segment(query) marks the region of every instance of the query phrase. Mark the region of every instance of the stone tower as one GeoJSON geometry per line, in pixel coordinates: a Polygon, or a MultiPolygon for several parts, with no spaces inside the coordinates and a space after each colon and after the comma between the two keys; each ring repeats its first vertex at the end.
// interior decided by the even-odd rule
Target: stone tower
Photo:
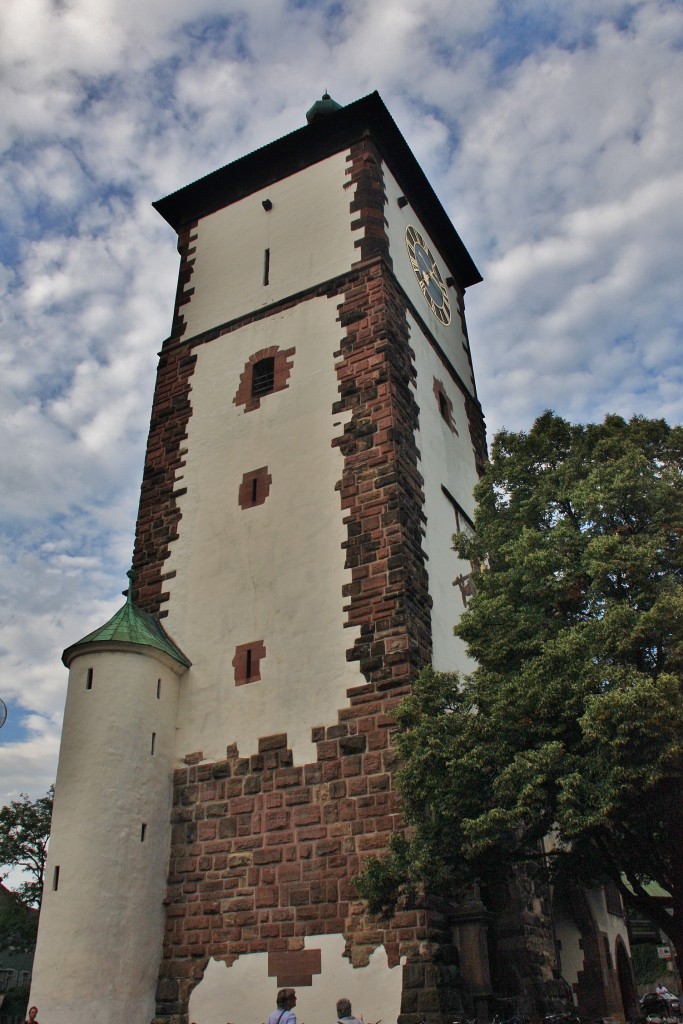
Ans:
{"type": "MultiPolygon", "coordinates": [[[[173,736],[165,740],[158,803],[165,813],[142,823],[135,788],[147,764],[121,750],[121,778],[109,763],[106,781],[121,812],[117,827],[130,838],[118,871],[104,878],[112,918],[146,934],[147,971],[125,1020],[145,1024],[156,1006],[157,1021],[256,1024],[273,1008],[278,987],[297,986],[300,1021],[333,1014],[335,998],[346,994],[366,1020],[450,1016],[462,1007],[451,923],[434,910],[405,912],[388,922],[369,917],[352,884],[366,857],[382,851],[401,817],[393,776],[392,713],[421,667],[468,668],[464,650],[451,631],[467,600],[470,567],[452,552],[452,534],[472,524],[474,487],[485,455],[484,423],[475,388],[464,311],[464,289],[480,280],[478,270],[377,93],[341,108],[326,95],[308,111],[308,125],[154,203],[177,234],[181,260],[172,331],[161,350],[137,527],[131,607],[161,629],[174,686],[173,736]],[[154,865],[141,867],[141,821],[146,853],[156,849],[154,865]]],[[[118,649],[105,648],[111,686],[145,687],[145,706],[131,692],[125,711],[148,742],[157,709],[157,667],[138,683],[119,659],[157,662],[127,637],[118,649]]],[[[123,1020],[121,1006],[95,1012],[71,1002],[52,1024],[123,1020]]],[[[130,963],[122,971],[93,923],[93,958],[108,957],[113,990],[126,986],[130,963]]],[[[99,847],[78,871],[106,872],[108,861],[99,847]]],[[[46,946],[57,963],[56,927],[46,924],[46,946]]],[[[80,656],[77,689],[85,689],[90,661],[80,656]]],[[[63,883],[72,876],[68,843],[60,861],[63,883]]]]}

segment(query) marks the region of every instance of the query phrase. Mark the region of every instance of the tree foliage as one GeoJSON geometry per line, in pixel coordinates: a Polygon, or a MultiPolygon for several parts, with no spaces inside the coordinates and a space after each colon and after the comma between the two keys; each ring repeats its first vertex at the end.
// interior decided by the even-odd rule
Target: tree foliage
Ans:
{"type": "Polygon", "coordinates": [[[551,837],[550,863],[556,877],[592,885],[611,878],[628,901],[647,913],[683,954],[683,526],[683,429],[658,420],[607,418],[603,424],[573,425],[547,412],[525,433],[500,432],[494,440],[490,464],[476,491],[475,535],[455,538],[459,555],[487,568],[475,579],[476,591],[456,629],[479,666],[468,680],[426,670],[398,712],[399,781],[409,832],[395,839],[388,859],[371,862],[358,884],[375,909],[392,907],[399,892],[415,883],[453,887],[470,872],[481,875],[528,856],[551,837]],[[650,894],[655,881],[671,898],[650,894]]]}
{"type": "Polygon", "coordinates": [[[46,794],[33,801],[25,794],[21,794],[21,798],[0,809],[0,866],[8,868],[21,868],[27,879],[20,884],[14,892],[20,902],[29,907],[40,907],[42,895],[43,879],[51,821],[54,791],[53,785],[46,794]]]}

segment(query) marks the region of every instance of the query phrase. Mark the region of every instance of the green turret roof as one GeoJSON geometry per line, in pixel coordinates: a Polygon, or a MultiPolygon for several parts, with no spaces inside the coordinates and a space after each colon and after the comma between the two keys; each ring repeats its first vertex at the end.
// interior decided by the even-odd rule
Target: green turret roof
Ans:
{"type": "Polygon", "coordinates": [[[191,663],[167,635],[160,623],[155,617],[135,606],[131,600],[133,570],[128,573],[130,581],[126,603],[106,623],[66,649],[62,658],[67,667],[77,647],[106,642],[122,643],[155,648],[189,668],[191,663]]]}
{"type": "Polygon", "coordinates": [[[326,91],[321,100],[317,100],[307,112],[306,117],[308,125],[318,118],[322,117],[341,109],[341,105],[332,99],[326,91]]]}

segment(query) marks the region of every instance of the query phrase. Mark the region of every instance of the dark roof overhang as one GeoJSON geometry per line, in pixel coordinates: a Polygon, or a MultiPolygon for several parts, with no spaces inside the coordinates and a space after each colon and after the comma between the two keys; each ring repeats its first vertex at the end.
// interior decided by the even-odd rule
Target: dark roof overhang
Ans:
{"type": "Polygon", "coordinates": [[[460,285],[465,288],[482,280],[481,276],[434,191],[378,93],[374,92],[271,143],[215,171],[154,203],[154,207],[177,232],[186,224],[197,220],[300,170],[343,150],[363,137],[371,137],[460,285]]]}

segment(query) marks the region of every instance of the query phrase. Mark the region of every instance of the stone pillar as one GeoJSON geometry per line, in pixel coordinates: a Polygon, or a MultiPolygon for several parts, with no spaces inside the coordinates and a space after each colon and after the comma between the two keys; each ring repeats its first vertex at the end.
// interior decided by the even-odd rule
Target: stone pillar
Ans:
{"type": "Polygon", "coordinates": [[[489,1003],[492,993],[487,937],[489,925],[492,916],[486,909],[480,897],[478,886],[475,882],[453,916],[454,926],[454,941],[459,951],[460,969],[465,992],[471,998],[474,1013],[478,1021],[487,1022],[489,1018],[489,1003]]]}

